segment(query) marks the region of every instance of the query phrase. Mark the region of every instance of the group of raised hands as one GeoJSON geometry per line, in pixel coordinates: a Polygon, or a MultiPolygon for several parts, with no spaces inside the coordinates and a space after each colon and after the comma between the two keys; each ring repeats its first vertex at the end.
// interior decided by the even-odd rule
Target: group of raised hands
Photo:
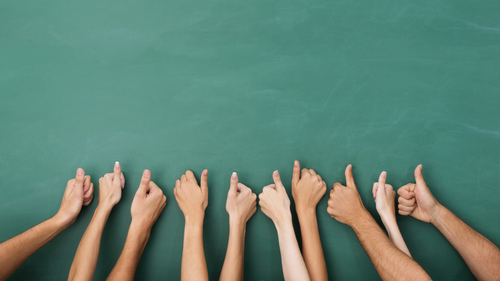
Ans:
{"type": "MultiPolygon", "coordinates": [[[[264,187],[259,197],[259,204],[263,213],[271,219],[276,227],[281,255],[284,280],[329,280],[317,224],[316,207],[327,191],[327,185],[313,169],[300,169],[299,161],[294,162],[292,181],[292,193],[300,226],[302,241],[302,252],[299,247],[293,226],[289,198],[277,170],[272,175],[274,183],[264,187]]],[[[335,183],[329,195],[327,212],[338,221],[351,227],[380,276],[384,280],[430,280],[429,276],[419,264],[413,260],[400,232],[396,220],[395,192],[392,186],[386,183],[387,173],[382,172],[377,182],[373,184],[373,198],[388,235],[383,231],[363,205],[353,178],[352,166],[348,165],[345,172],[346,185],[335,183]]],[[[421,164],[415,170],[415,183],[409,183],[398,190],[398,211],[400,215],[411,216],[419,220],[435,225],[457,250],[478,280],[500,280],[500,250],[490,241],[463,222],[434,198],[423,178],[421,164]]],[[[83,169],[78,169],[75,179],[68,181],[60,209],[55,216],[23,233],[0,244],[0,280],[5,280],[30,256],[75,221],[82,207],[91,204],[94,189],[90,176],[86,176],[83,169]]],[[[209,280],[203,246],[203,227],[205,211],[208,205],[208,170],[203,170],[199,184],[194,174],[189,170],[175,182],[174,196],[185,218],[181,274],[181,280],[209,280]]],[[[107,280],[133,280],[140,258],[149,238],[151,230],[166,205],[166,197],[161,190],[152,180],[150,170],[144,170],[139,187],[131,205],[131,222],[124,247],[118,260],[107,280]]],[[[99,203],[77,249],[67,280],[93,280],[102,234],[111,210],[120,200],[125,181],[120,164],[116,161],[113,173],[105,174],[99,181],[99,203]]],[[[257,197],[250,188],[239,182],[237,173],[232,173],[226,204],[230,226],[229,240],[220,280],[243,280],[245,235],[247,222],[257,210],[257,197]]]]}

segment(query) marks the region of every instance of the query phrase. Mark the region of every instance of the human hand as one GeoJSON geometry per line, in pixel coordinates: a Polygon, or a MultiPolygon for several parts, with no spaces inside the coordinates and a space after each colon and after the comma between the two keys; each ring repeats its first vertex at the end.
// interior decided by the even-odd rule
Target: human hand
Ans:
{"type": "Polygon", "coordinates": [[[63,197],[62,202],[60,208],[57,213],[54,217],[57,218],[66,225],[72,224],[76,219],[78,215],[81,210],[82,206],[88,206],[91,202],[93,198],[93,183],[91,183],[91,176],[85,176],[85,172],[82,168],[78,168],[76,173],[76,177],[68,181],[63,197]]]}
{"type": "Polygon", "coordinates": [[[310,210],[315,212],[318,203],[324,195],[327,189],[326,184],[318,174],[312,169],[302,169],[302,173],[300,170],[300,163],[297,161],[295,161],[293,170],[292,185],[292,195],[294,199],[297,212],[298,213],[310,210]]]}
{"type": "Polygon", "coordinates": [[[132,221],[131,225],[148,232],[149,233],[155,223],[166,205],[166,197],[163,192],[151,179],[151,175],[150,171],[146,169],[143,173],[139,187],[134,197],[131,207],[131,211],[132,221]]]}
{"type": "Polygon", "coordinates": [[[125,181],[119,162],[116,162],[114,166],[114,173],[108,173],[99,179],[99,205],[105,205],[111,208],[115,206],[119,202],[121,198],[122,190],[125,184],[125,181]]]}
{"type": "Polygon", "coordinates": [[[348,165],[345,171],[346,182],[346,186],[344,186],[338,182],[333,185],[333,188],[330,193],[330,197],[328,201],[328,205],[327,212],[338,221],[352,227],[367,211],[362,202],[354,182],[352,171],[352,165],[348,165]]]}
{"type": "Polygon", "coordinates": [[[410,183],[405,185],[397,191],[400,196],[398,200],[399,204],[398,207],[400,215],[409,215],[417,219],[428,223],[432,221],[434,216],[440,205],[431,193],[424,180],[422,173],[422,165],[418,165],[414,173],[415,174],[416,184],[410,183]]]}
{"type": "Polygon", "coordinates": [[[208,193],[207,178],[208,170],[204,170],[202,173],[199,186],[193,172],[188,170],[185,174],[181,176],[181,179],[176,181],[173,192],[176,200],[185,217],[186,222],[189,220],[198,223],[203,223],[206,208],[208,204],[208,193]]]}
{"type": "Polygon", "coordinates": [[[390,217],[395,217],[395,192],[392,186],[386,183],[387,174],[384,170],[379,177],[379,181],[374,183],[372,191],[374,199],[375,199],[377,212],[378,212],[382,219],[386,219],[390,217]]]}
{"type": "Polygon", "coordinates": [[[226,209],[229,215],[230,219],[230,223],[245,224],[253,215],[256,211],[256,194],[253,193],[252,190],[243,184],[238,182],[238,175],[234,172],[231,177],[230,183],[230,187],[227,198],[226,205],[226,209]]]}
{"type": "Polygon", "coordinates": [[[264,187],[262,192],[259,196],[259,204],[263,212],[273,221],[278,229],[283,223],[290,222],[291,224],[290,200],[282,183],[278,171],[274,171],[273,174],[273,179],[275,183],[264,187]]]}

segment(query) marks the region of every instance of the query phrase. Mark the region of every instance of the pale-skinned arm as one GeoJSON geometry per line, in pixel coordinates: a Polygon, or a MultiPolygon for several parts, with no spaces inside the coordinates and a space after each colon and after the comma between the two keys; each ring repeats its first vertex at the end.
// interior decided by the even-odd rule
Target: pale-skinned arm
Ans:
{"type": "Polygon", "coordinates": [[[402,187],[397,191],[400,196],[398,208],[401,215],[409,215],[424,222],[431,223],[440,231],[459,253],[467,264],[471,271],[478,280],[500,280],[500,251],[498,247],[485,237],[473,229],[465,223],[437,201],[426,184],[422,172],[422,164],[415,169],[415,174],[416,184],[410,183],[402,187]]]}
{"type": "Polygon", "coordinates": [[[60,209],[55,216],[12,238],[0,244],[0,280],[5,280],[35,252],[51,240],[75,221],[82,207],[90,204],[93,198],[93,185],[90,176],[85,176],[84,170],[79,168],[76,173],[76,177],[68,182],[64,194],[60,209]]]}
{"type": "Polygon", "coordinates": [[[412,257],[403,238],[399,229],[396,218],[395,205],[395,192],[392,186],[386,183],[387,172],[382,172],[379,178],[379,182],[375,182],[372,190],[376,205],[377,212],[378,212],[387,231],[388,235],[390,239],[395,245],[399,249],[410,257],[412,257]]]}
{"type": "Polygon", "coordinates": [[[312,281],[328,281],[328,275],[325,260],[321,243],[317,221],[316,209],[317,205],[326,192],[326,184],[318,174],[312,169],[304,169],[300,170],[300,163],[296,160],[294,163],[292,183],[292,195],[294,199],[298,218],[299,220],[302,239],[302,251],[304,260],[309,274],[312,281]]]}
{"type": "Polygon", "coordinates": [[[121,198],[122,189],[125,183],[124,177],[121,171],[120,163],[116,162],[114,166],[114,173],[109,173],[99,179],[99,203],[89,224],[82,238],[78,247],[69,273],[68,280],[76,281],[77,280],[93,280],[95,269],[97,262],[102,234],[107,220],[112,209],[119,201],[121,198]]]}
{"type": "Polygon", "coordinates": [[[273,221],[277,230],[283,270],[284,281],[306,281],[310,280],[307,268],[299,248],[293,227],[290,206],[290,201],[280,178],[278,171],[273,172],[273,179],[275,183],[264,187],[262,192],[259,196],[259,203],[263,212],[273,221]]]}
{"type": "Polygon", "coordinates": [[[140,185],[134,197],[131,208],[131,212],[132,220],[129,229],[124,247],[120,256],[115,266],[107,279],[109,281],[132,281],[134,279],[138,264],[149,238],[151,230],[153,226],[162,212],[166,204],[166,197],[158,186],[154,182],[150,181],[151,175],[150,170],[144,170],[140,185]]]}
{"type": "Polygon", "coordinates": [[[345,172],[346,180],[346,187],[339,183],[335,183],[331,192],[327,211],[334,218],[340,222],[349,225],[356,232],[357,237],[381,278],[384,280],[430,280],[430,277],[420,265],[407,255],[401,251],[392,243],[365,208],[362,202],[354,182],[352,171],[352,166],[348,165],[345,172]]]}
{"type": "Polygon", "coordinates": [[[227,250],[219,281],[232,281],[243,280],[244,266],[244,244],[245,240],[246,224],[256,211],[256,196],[248,187],[243,184],[238,182],[238,175],[233,172],[230,182],[230,186],[226,203],[226,209],[229,215],[230,230],[227,250]]]}
{"type": "Polygon", "coordinates": [[[187,171],[180,179],[176,181],[174,189],[174,195],[179,206],[185,217],[185,222],[182,259],[181,272],[181,281],[201,280],[200,281],[208,280],[208,274],[203,245],[203,227],[205,211],[208,204],[208,194],[207,177],[208,171],[204,170],[202,173],[199,186],[194,175],[191,171],[187,171]]]}

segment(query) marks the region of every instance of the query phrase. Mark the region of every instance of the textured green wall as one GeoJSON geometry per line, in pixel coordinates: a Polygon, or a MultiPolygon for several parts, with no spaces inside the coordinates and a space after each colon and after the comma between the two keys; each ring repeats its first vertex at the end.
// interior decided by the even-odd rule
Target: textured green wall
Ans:
{"type": "MultiPolygon", "coordinates": [[[[225,202],[231,171],[239,172],[240,180],[259,194],[262,187],[272,182],[271,172],[278,169],[289,192],[293,159],[319,172],[329,186],[343,179],[344,166],[352,162],[358,189],[367,208],[379,220],[371,194],[372,185],[382,170],[388,171],[388,182],[397,188],[413,180],[413,169],[420,163],[424,164],[424,175],[436,198],[478,231],[500,246],[500,111],[500,2],[495,0],[474,1],[388,0],[373,1],[273,0],[96,1],[50,0],[40,1],[6,0],[0,2],[0,213],[0,242],[7,239],[56,214],[66,182],[79,166],[85,169],[97,187],[99,177],[112,170],[113,163],[120,160],[127,182],[121,201],[110,216],[103,237],[95,280],[103,280],[111,270],[123,246],[130,219],[130,205],[144,168],[151,169],[153,179],[167,195],[167,207],[155,226],[137,272],[136,280],[179,280],[184,219],[171,192],[175,181],[187,168],[199,175],[204,168],[209,168],[209,203],[205,223],[205,248],[210,278],[217,280],[224,258],[229,230],[225,202]]],[[[331,280],[378,280],[378,276],[351,229],[328,216],[326,195],[318,206],[319,227],[331,280]]],[[[434,280],[475,280],[458,254],[434,227],[409,218],[397,218],[413,257],[430,273],[434,280]]],[[[31,257],[10,280],[65,280],[79,242],[97,204],[96,200],[81,213],[76,223],[31,257]]],[[[248,224],[245,257],[245,280],[281,280],[282,274],[276,231],[270,220],[259,210],[248,224]]]]}

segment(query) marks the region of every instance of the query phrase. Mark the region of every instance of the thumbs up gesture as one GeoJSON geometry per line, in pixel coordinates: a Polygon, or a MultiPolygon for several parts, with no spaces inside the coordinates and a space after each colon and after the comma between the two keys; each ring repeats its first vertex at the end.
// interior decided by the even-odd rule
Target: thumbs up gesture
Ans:
{"type": "Polygon", "coordinates": [[[132,224],[137,226],[141,229],[143,229],[149,232],[157,220],[166,205],[166,197],[163,192],[151,179],[151,172],[146,169],[143,173],[139,187],[135,195],[131,206],[132,224]]]}
{"type": "Polygon", "coordinates": [[[355,184],[352,171],[352,165],[348,165],[345,171],[346,181],[346,186],[339,183],[335,183],[330,193],[330,197],[328,201],[328,205],[327,212],[338,221],[352,227],[358,220],[363,218],[363,214],[368,213],[362,202],[355,184]]]}
{"type": "Polygon", "coordinates": [[[397,192],[400,196],[398,200],[399,204],[398,207],[400,215],[409,215],[417,219],[428,223],[432,222],[434,214],[438,210],[439,204],[430,191],[425,182],[422,173],[422,165],[418,165],[414,172],[416,183],[409,183],[400,188],[397,192]]]}
{"type": "Polygon", "coordinates": [[[234,172],[231,177],[230,183],[230,187],[227,198],[226,205],[226,209],[229,215],[230,219],[230,223],[235,223],[238,225],[244,225],[253,215],[256,211],[256,196],[251,189],[243,184],[238,182],[238,175],[234,172]]]}
{"type": "Polygon", "coordinates": [[[278,229],[284,222],[291,221],[290,201],[285,189],[281,181],[278,170],[273,173],[273,179],[275,183],[264,187],[262,192],[259,196],[259,203],[263,212],[273,221],[278,229]]]}

